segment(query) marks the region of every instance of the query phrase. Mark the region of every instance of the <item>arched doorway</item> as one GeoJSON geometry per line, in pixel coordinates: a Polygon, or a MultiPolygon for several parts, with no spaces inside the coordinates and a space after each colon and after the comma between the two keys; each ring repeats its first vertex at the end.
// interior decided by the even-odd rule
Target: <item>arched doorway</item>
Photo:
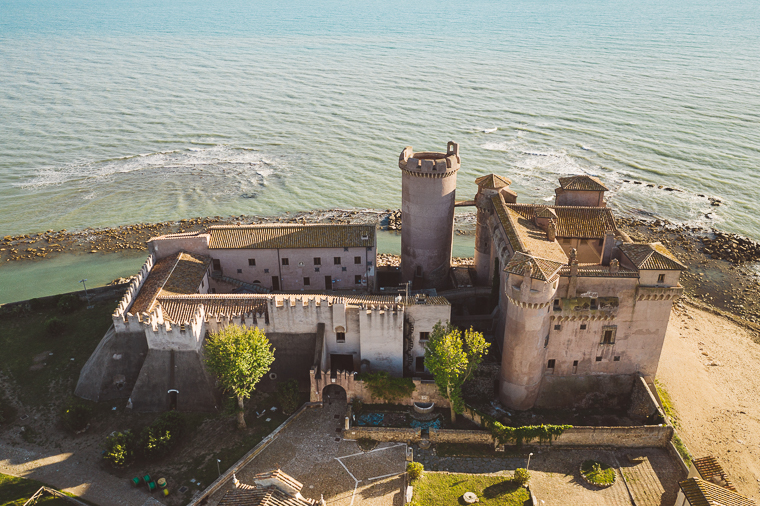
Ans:
{"type": "Polygon", "coordinates": [[[345,389],[341,385],[335,384],[329,384],[322,390],[322,399],[325,404],[331,405],[334,403],[345,404],[347,401],[347,394],[345,389]]]}

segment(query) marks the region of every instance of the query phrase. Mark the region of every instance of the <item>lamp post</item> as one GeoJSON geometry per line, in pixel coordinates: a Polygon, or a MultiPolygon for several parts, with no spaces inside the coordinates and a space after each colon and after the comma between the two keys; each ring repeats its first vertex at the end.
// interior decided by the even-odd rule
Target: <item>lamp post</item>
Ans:
{"type": "Polygon", "coordinates": [[[86,283],[87,279],[83,279],[79,282],[83,284],[83,285],[87,301],[87,308],[89,309],[93,307],[90,305],[90,301],[88,292],[86,287],[86,283]]]}
{"type": "Polygon", "coordinates": [[[533,454],[534,453],[529,453],[528,460],[526,467],[526,471],[529,470],[530,460],[530,459],[533,454]]]}
{"type": "Polygon", "coordinates": [[[218,475],[221,476],[220,465],[221,460],[219,459],[217,459],[217,465],[218,471],[218,475]]]}

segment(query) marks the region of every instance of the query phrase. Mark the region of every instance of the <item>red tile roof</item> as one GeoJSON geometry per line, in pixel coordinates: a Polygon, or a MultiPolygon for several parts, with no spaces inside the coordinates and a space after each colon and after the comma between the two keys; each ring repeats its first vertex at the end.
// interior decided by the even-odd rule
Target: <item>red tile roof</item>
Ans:
{"type": "Polygon", "coordinates": [[[578,175],[574,176],[559,178],[560,185],[563,190],[592,191],[608,191],[608,188],[596,177],[585,175],[578,175]]]}
{"type": "Polygon", "coordinates": [[[685,270],[689,268],[680,262],[665,246],[658,242],[645,244],[639,243],[625,243],[619,246],[622,252],[636,265],[639,270],[685,270]]]}
{"type": "Polygon", "coordinates": [[[369,247],[375,245],[375,225],[339,224],[315,224],[299,225],[284,224],[280,225],[212,226],[207,231],[210,236],[209,249],[264,249],[287,248],[324,248],[347,247],[369,247]]]}

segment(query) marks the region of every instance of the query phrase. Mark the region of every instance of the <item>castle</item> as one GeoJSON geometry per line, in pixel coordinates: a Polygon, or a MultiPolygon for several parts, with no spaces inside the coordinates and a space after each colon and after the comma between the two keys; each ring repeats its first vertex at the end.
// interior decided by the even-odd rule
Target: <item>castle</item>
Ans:
{"type": "Polygon", "coordinates": [[[563,405],[597,392],[624,393],[638,375],[655,376],[673,300],[680,295],[679,274],[686,268],[661,243],[637,244],[618,229],[603,197],[608,187],[590,175],[561,178],[554,206],[519,204],[507,178],[493,174],[477,178],[478,191],[473,200],[456,202],[456,177],[461,163],[458,144],[449,141],[446,153],[402,151],[398,161],[402,174],[402,235],[401,278],[418,293],[393,296],[379,295],[376,260],[377,240],[374,225],[291,225],[212,226],[207,231],[159,236],[148,241],[150,256],[113,314],[113,325],[82,370],[75,394],[93,400],[127,397],[133,409],[156,411],[171,408],[186,410],[212,409],[216,404],[214,383],[203,366],[202,347],[207,335],[231,323],[262,327],[277,350],[272,370],[259,388],[272,388],[275,382],[293,377],[311,391],[312,401],[320,401],[324,384],[350,381],[356,371],[370,370],[410,376],[424,371],[424,346],[436,322],[451,319],[451,302],[434,291],[450,288],[454,208],[473,205],[478,213],[472,276],[476,285],[498,289],[492,338],[502,355],[498,392],[501,403],[514,410],[563,405]]]}

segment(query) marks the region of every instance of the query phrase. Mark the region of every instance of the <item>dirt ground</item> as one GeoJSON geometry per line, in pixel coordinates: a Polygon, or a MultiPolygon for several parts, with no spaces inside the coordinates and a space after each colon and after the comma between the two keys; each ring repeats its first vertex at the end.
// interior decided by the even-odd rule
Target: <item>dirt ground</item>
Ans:
{"type": "Polygon", "coordinates": [[[733,480],[739,492],[755,500],[760,500],[760,404],[757,399],[760,394],[760,345],[756,344],[747,330],[727,319],[685,304],[682,309],[677,307],[672,314],[663,349],[657,379],[670,395],[677,414],[675,424],[682,439],[695,457],[714,455],[733,480]]]}

